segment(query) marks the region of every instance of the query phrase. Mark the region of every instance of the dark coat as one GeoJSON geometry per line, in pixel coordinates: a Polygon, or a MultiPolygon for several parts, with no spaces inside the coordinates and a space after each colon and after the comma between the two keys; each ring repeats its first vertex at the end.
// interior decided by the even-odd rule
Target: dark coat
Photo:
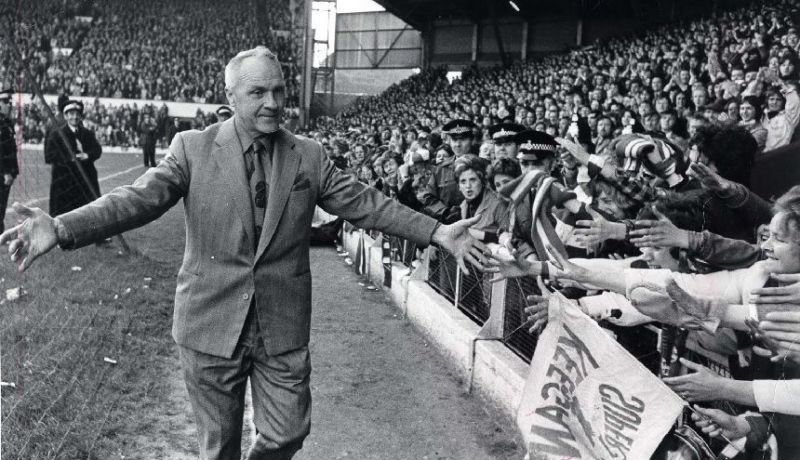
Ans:
{"type": "Polygon", "coordinates": [[[92,201],[97,196],[101,196],[97,174],[94,163],[102,155],[102,149],[93,132],[81,126],[75,134],[66,124],[57,129],[52,130],[48,135],[45,146],[45,162],[52,165],[52,171],[50,193],[50,215],[57,216],[77,208],[92,201]],[[74,155],[80,152],[88,153],[88,160],[77,160],[74,155]],[[81,175],[81,170],[85,173],[86,179],[81,175]],[[69,143],[70,149],[66,146],[65,139],[69,143]],[[78,141],[82,148],[78,150],[78,141]]]}
{"type": "Polygon", "coordinates": [[[140,138],[140,144],[144,150],[155,150],[156,146],[157,126],[155,122],[151,120],[150,122],[146,122],[142,121],[139,126],[140,138]]]}
{"type": "Polygon", "coordinates": [[[17,159],[17,147],[13,123],[6,117],[0,114],[0,178],[7,173],[15,177],[19,174],[17,159]]]}
{"type": "Polygon", "coordinates": [[[453,157],[444,161],[438,165],[429,180],[427,187],[421,190],[418,196],[418,200],[424,205],[423,212],[441,222],[447,223],[451,223],[458,220],[460,211],[459,205],[463,198],[458,188],[458,182],[455,176],[455,158],[453,157]]]}

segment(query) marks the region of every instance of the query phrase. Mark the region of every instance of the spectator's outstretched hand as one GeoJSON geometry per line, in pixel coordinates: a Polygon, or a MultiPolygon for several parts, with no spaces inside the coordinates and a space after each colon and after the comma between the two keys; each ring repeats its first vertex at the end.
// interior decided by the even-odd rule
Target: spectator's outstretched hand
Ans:
{"type": "Polygon", "coordinates": [[[517,250],[513,250],[510,257],[497,254],[492,254],[487,262],[487,266],[484,271],[487,273],[495,273],[500,275],[490,280],[493,282],[498,282],[505,279],[522,277],[527,276],[537,276],[541,271],[541,262],[535,260],[522,257],[517,250]]]}
{"type": "Polygon", "coordinates": [[[603,217],[600,213],[587,206],[588,213],[592,216],[593,220],[577,220],[574,233],[580,243],[589,247],[599,244],[609,239],[624,239],[626,228],[624,224],[609,221],[603,217]]]}
{"type": "Polygon", "coordinates": [[[13,262],[18,264],[19,272],[25,271],[35,259],[51,250],[57,243],[57,233],[54,219],[39,208],[30,208],[15,202],[12,207],[17,215],[22,219],[20,223],[14,227],[5,231],[0,237],[0,245],[8,243],[8,248],[13,262]]]}
{"type": "Polygon", "coordinates": [[[757,329],[760,337],[766,339],[767,343],[771,345],[772,351],[775,353],[772,358],[773,361],[788,359],[800,364],[800,311],[774,311],[766,314],[763,320],[758,323],[757,329]]]}
{"type": "Polygon", "coordinates": [[[572,141],[559,137],[555,139],[557,143],[563,147],[581,164],[585,166],[589,164],[590,154],[579,144],[572,141]]]}
{"type": "Polygon", "coordinates": [[[781,286],[755,289],[751,292],[751,302],[758,304],[796,304],[800,305],[800,274],[772,274],[771,278],[781,283],[781,286]]]}
{"type": "Polygon", "coordinates": [[[528,306],[524,309],[527,316],[526,323],[531,324],[529,328],[529,333],[536,333],[541,332],[547,324],[548,318],[549,301],[551,294],[540,278],[537,278],[537,283],[541,291],[542,295],[531,295],[526,298],[528,306]]]}
{"type": "Polygon", "coordinates": [[[717,400],[724,399],[724,395],[720,395],[720,388],[723,386],[725,378],[718,375],[706,367],[688,360],[684,358],[680,358],[680,362],[689,369],[695,371],[691,373],[675,377],[666,377],[662,379],[671,389],[685,400],[692,402],[717,400]]]}
{"type": "Polygon", "coordinates": [[[715,193],[721,193],[726,191],[733,187],[734,183],[728,180],[723,178],[704,164],[695,162],[690,165],[689,172],[689,176],[694,177],[699,180],[703,188],[715,193]]]}
{"type": "Polygon", "coordinates": [[[691,416],[704,433],[712,437],[723,437],[729,440],[737,439],[746,436],[750,430],[750,425],[744,418],[731,415],[718,409],[704,408],[693,406],[696,411],[691,416]]]}
{"type": "Polygon", "coordinates": [[[653,206],[653,211],[659,220],[636,220],[635,225],[636,229],[630,232],[630,242],[638,247],[674,247],[687,249],[689,246],[689,232],[681,229],[676,226],[664,215],[653,206]]]}
{"type": "Polygon", "coordinates": [[[469,231],[469,227],[478,223],[481,217],[480,214],[468,219],[464,219],[449,225],[440,225],[434,233],[432,241],[438,244],[456,257],[459,267],[465,272],[469,271],[466,263],[468,262],[481,270],[484,270],[487,259],[491,252],[486,245],[472,236],[469,231]]]}

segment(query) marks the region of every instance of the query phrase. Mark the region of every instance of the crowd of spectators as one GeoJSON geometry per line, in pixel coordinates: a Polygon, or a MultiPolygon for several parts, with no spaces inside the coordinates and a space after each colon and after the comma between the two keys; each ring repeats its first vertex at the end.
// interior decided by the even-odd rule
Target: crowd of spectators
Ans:
{"type": "Polygon", "coordinates": [[[471,119],[486,135],[488,127],[509,118],[528,127],[563,136],[574,112],[587,119],[594,139],[619,134],[629,124],[650,133],[662,133],[684,147],[698,125],[709,123],[739,123],[753,132],[761,148],[767,150],[788,143],[800,113],[800,104],[794,95],[783,94],[781,84],[796,86],[798,81],[800,41],[797,28],[798,5],[789,1],[769,1],[752,8],[723,13],[716,17],[685,24],[668,26],[633,37],[620,38],[575,51],[529,62],[519,63],[510,68],[470,68],[452,84],[448,83],[444,69],[427,70],[392,87],[379,96],[362,99],[335,118],[321,117],[316,122],[317,131],[332,133],[356,130],[369,135],[397,127],[405,131],[421,128],[434,130],[453,118],[471,119]],[[601,117],[611,122],[611,130],[596,128],[601,117]]]}
{"type": "MultiPolygon", "coordinates": [[[[101,145],[114,147],[137,148],[141,145],[140,138],[141,134],[140,125],[144,114],[149,114],[156,123],[155,137],[157,146],[163,148],[168,146],[176,132],[188,129],[202,129],[218,121],[215,113],[206,113],[199,109],[192,119],[183,119],[171,116],[166,105],[157,106],[152,104],[146,104],[139,106],[135,103],[116,106],[105,105],[96,100],[94,104],[85,104],[83,119],[83,125],[94,132],[101,145]]],[[[39,101],[22,105],[21,122],[17,122],[19,127],[18,134],[24,143],[43,144],[50,126],[47,115],[39,101]]],[[[50,104],[53,113],[59,114],[57,104],[50,104]]]]}
{"type": "MultiPolygon", "coordinates": [[[[796,186],[771,205],[749,189],[753,165],[764,153],[796,142],[800,105],[798,94],[798,3],[788,1],[770,1],[687,24],[676,25],[507,68],[470,69],[451,84],[444,69],[428,69],[333,117],[320,117],[306,134],[320,142],[334,164],[406,205],[447,223],[475,217],[471,233],[493,247],[494,255],[483,281],[495,271],[507,277],[540,276],[599,320],[625,347],[640,347],[642,325],[654,323],[682,338],[653,361],[642,360],[682,398],[699,406],[692,424],[718,452],[727,441],[744,438],[742,458],[760,458],[771,448],[779,459],[800,458],[800,404],[800,217],[800,186],[796,186]],[[770,434],[778,443],[766,448],[770,434]]],[[[537,296],[528,307],[533,335],[547,322],[547,300],[537,296]]]]}
{"type": "MultiPolygon", "coordinates": [[[[239,51],[265,44],[279,56],[287,84],[287,106],[297,108],[299,91],[299,57],[302,43],[294,38],[293,17],[290,2],[275,0],[264,2],[244,2],[232,0],[185,0],[165,2],[154,0],[131,2],[120,0],[93,2],[50,0],[32,3],[21,10],[14,2],[4,0],[1,10],[7,12],[2,22],[12,31],[18,47],[30,64],[45,93],[70,95],[206,103],[225,103],[223,71],[228,59],[239,51]]],[[[31,82],[20,73],[14,52],[5,39],[0,42],[0,77],[5,88],[11,87],[31,93],[31,82]]]]}

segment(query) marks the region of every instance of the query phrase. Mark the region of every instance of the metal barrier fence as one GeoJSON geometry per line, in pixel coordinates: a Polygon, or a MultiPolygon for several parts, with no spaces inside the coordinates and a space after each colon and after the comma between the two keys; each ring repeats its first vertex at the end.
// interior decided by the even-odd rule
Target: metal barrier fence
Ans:
{"type": "MultiPolygon", "coordinates": [[[[528,331],[525,310],[528,296],[541,294],[535,280],[530,278],[516,278],[495,284],[491,282],[491,276],[480,272],[471,265],[468,272],[461,271],[452,255],[434,246],[427,251],[428,260],[421,263],[427,263],[428,271],[427,284],[447,301],[477,324],[483,326],[494,311],[502,315],[502,331],[495,330],[495,337],[503,342],[508,348],[527,362],[531,360],[537,343],[538,335],[528,331]],[[502,286],[502,290],[493,296],[493,290],[502,286]]],[[[656,331],[640,331],[636,328],[623,328],[625,332],[623,336],[634,334],[627,341],[622,336],[621,344],[649,368],[657,369],[658,356],[656,331]],[[632,346],[626,341],[636,342],[637,346],[632,346]],[[641,334],[648,335],[645,341],[641,334]]],[[[390,237],[373,232],[372,238],[386,238],[390,244],[390,257],[392,261],[400,262],[407,267],[411,267],[419,252],[414,244],[397,237],[390,237]]],[[[385,276],[391,277],[391,264],[386,264],[388,268],[385,276]]]]}
{"type": "Polygon", "coordinates": [[[528,295],[540,293],[533,279],[515,279],[505,282],[505,296],[493,300],[503,305],[492,305],[494,285],[491,281],[491,276],[480,272],[472,266],[467,273],[461,271],[452,255],[433,246],[429,251],[428,284],[467,316],[479,325],[484,325],[493,310],[503,313],[502,342],[528,363],[532,358],[536,343],[536,335],[530,333],[523,325],[526,318],[524,310],[527,306],[526,299],[528,295]]]}
{"type": "Polygon", "coordinates": [[[417,258],[417,248],[416,244],[396,236],[390,236],[384,235],[383,237],[389,239],[391,251],[391,259],[401,263],[407,267],[411,267],[412,262],[417,258]]]}
{"type": "Polygon", "coordinates": [[[530,333],[527,328],[522,326],[527,318],[524,311],[527,305],[527,296],[542,294],[532,278],[515,278],[507,281],[505,296],[504,335],[506,345],[512,350],[527,361],[531,360],[536,346],[538,335],[530,333]]]}

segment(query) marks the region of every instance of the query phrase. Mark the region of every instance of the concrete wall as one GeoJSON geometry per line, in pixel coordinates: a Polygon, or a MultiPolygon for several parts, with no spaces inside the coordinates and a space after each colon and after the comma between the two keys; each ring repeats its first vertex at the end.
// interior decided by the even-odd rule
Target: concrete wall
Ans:
{"type": "MultiPolygon", "coordinates": [[[[423,268],[413,272],[402,264],[394,263],[392,271],[392,289],[384,288],[391,299],[417,329],[426,336],[449,361],[465,383],[465,390],[472,381],[473,391],[514,419],[520,401],[524,384],[529,365],[501,343],[494,341],[475,341],[475,356],[473,365],[473,340],[477,335],[480,328],[450,303],[432,289],[422,278],[423,268]]],[[[381,257],[380,242],[364,236],[369,258],[369,277],[376,286],[383,286],[384,272],[381,257]]],[[[360,231],[345,232],[343,241],[345,249],[353,256],[357,250],[360,231]]]]}

